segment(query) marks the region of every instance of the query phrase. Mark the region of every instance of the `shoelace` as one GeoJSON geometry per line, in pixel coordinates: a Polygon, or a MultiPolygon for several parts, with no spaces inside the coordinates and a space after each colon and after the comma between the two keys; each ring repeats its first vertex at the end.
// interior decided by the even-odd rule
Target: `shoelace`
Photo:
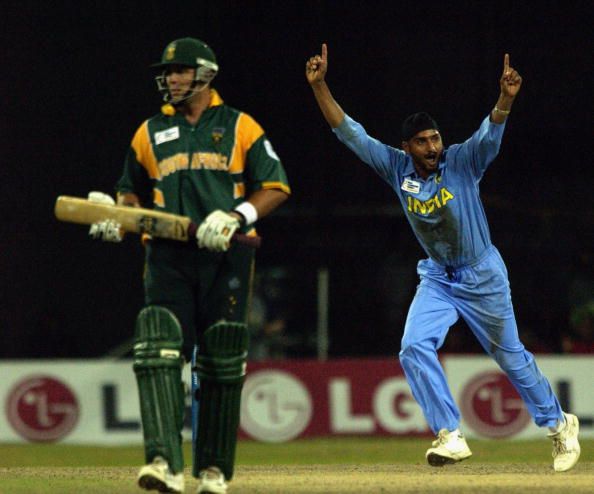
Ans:
{"type": "Polygon", "coordinates": [[[567,453],[567,449],[565,441],[559,438],[553,438],[553,457],[555,457],[559,455],[560,454],[567,453]]]}
{"type": "Polygon", "coordinates": [[[437,447],[438,445],[442,445],[446,443],[448,434],[446,431],[440,431],[437,438],[432,444],[433,447],[437,447]]]}

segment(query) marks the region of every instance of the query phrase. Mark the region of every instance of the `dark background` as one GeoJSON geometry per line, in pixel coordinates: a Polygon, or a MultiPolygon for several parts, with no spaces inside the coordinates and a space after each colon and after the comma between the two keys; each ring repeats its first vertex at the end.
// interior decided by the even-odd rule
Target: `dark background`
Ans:
{"type": "MultiPolygon", "coordinates": [[[[60,223],[53,216],[54,199],[61,194],[85,197],[90,190],[112,191],[133,133],[141,121],[157,112],[161,102],[148,64],[156,62],[168,41],[186,36],[198,37],[213,46],[221,69],[213,84],[227,103],[251,114],[262,124],[286,168],[293,190],[292,200],[258,226],[265,243],[258,253],[258,266],[286,323],[290,341],[287,356],[313,356],[316,315],[316,274],[321,267],[330,272],[330,355],[393,355],[398,351],[406,310],[416,285],[415,262],[423,256],[391,190],[335,139],[319,112],[304,77],[304,62],[326,42],[330,45],[328,82],[341,106],[381,141],[398,146],[400,122],[411,112],[427,110],[439,121],[446,144],[466,140],[495,104],[505,51],[525,80],[508,123],[499,157],[487,172],[481,187],[493,239],[507,261],[519,325],[527,346],[560,352],[562,334],[571,331],[569,320],[577,286],[591,286],[594,219],[592,192],[592,18],[590,2],[439,2],[239,1],[205,2],[10,2],[2,4],[0,53],[3,70],[0,122],[2,160],[0,185],[3,214],[0,233],[1,268],[0,357],[92,357],[104,355],[132,335],[134,319],[142,303],[142,250],[136,237],[117,245],[90,242],[84,227],[60,223]]],[[[450,333],[450,350],[477,350],[462,324],[450,333]]]]}

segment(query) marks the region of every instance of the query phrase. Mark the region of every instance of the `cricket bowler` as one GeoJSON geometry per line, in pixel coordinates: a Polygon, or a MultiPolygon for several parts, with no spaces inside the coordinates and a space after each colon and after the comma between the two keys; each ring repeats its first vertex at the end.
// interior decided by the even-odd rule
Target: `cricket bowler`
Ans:
{"type": "Polygon", "coordinates": [[[503,259],[491,240],[485,213],[479,194],[479,183],[488,167],[498,154],[507,118],[522,84],[522,76],[510,65],[508,53],[504,55],[503,68],[499,83],[500,91],[497,102],[472,136],[464,142],[445,148],[438,123],[426,112],[416,113],[405,119],[402,126],[401,149],[384,144],[366,134],[364,127],[346,114],[334,99],[325,80],[328,67],[328,48],[323,43],[321,53],[306,61],[305,74],[322,113],[338,139],[389,184],[396,194],[415,235],[428,257],[418,262],[417,270],[420,280],[406,320],[399,357],[408,383],[431,429],[438,436],[426,453],[426,461],[433,466],[457,463],[473,455],[459,427],[460,412],[450,392],[437,352],[444,342],[450,327],[462,317],[489,356],[494,359],[513,384],[536,424],[547,429],[553,444],[553,464],[555,472],[563,472],[575,467],[580,455],[578,417],[564,412],[548,381],[539,369],[532,354],[526,350],[520,340],[513,310],[507,271],[503,259]]]}

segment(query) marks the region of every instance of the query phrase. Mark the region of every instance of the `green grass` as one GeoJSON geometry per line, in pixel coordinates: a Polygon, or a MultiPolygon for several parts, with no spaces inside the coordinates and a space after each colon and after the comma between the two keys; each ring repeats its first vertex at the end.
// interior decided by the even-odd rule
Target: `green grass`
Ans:
{"type": "MultiPolygon", "coordinates": [[[[239,441],[237,451],[237,465],[255,466],[262,465],[355,464],[366,464],[415,463],[424,462],[424,453],[430,442],[429,438],[345,438],[322,438],[292,441],[285,443],[264,443],[252,441],[239,441]]],[[[70,467],[137,466],[143,462],[143,450],[141,446],[111,447],[99,447],[52,444],[0,444],[0,467],[66,466],[70,467]]],[[[517,441],[493,440],[469,440],[475,459],[489,463],[537,463],[550,461],[551,445],[545,437],[541,440],[517,441]]],[[[594,440],[581,440],[583,461],[594,461],[594,440]]],[[[184,446],[186,464],[191,463],[191,446],[188,442],[184,446]]]]}
{"type": "MultiPolygon", "coordinates": [[[[474,455],[468,462],[443,469],[434,469],[425,463],[424,455],[431,438],[359,438],[345,437],[300,440],[277,444],[243,441],[238,444],[236,473],[231,492],[245,494],[358,494],[362,492],[381,492],[387,494],[417,494],[422,491],[437,494],[472,494],[479,492],[486,494],[565,494],[592,493],[594,482],[594,440],[581,440],[582,456],[577,467],[566,474],[557,475],[552,472],[551,443],[545,438],[533,441],[469,441],[474,455]]],[[[143,446],[97,447],[50,444],[0,444],[0,494],[136,494],[140,492],[135,481],[139,466],[144,462],[143,446]]],[[[186,493],[195,492],[197,481],[191,477],[191,446],[184,444],[186,493]]]]}

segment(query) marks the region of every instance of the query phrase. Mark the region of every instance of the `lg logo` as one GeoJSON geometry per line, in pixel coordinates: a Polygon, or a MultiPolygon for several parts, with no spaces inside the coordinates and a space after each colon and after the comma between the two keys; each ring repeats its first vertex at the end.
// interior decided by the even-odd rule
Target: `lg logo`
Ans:
{"type": "Polygon", "coordinates": [[[256,439],[269,442],[280,442],[292,439],[300,435],[310,422],[313,410],[312,402],[309,392],[301,382],[290,374],[277,370],[257,372],[250,374],[244,386],[242,397],[241,414],[241,425],[244,431],[256,439]]]}
{"type": "Polygon", "coordinates": [[[487,437],[500,438],[511,436],[518,433],[526,427],[531,419],[514,387],[503,373],[497,372],[486,372],[478,375],[467,384],[462,393],[461,399],[462,405],[462,415],[471,427],[477,432],[487,437]]]}
{"type": "Polygon", "coordinates": [[[11,390],[6,401],[6,414],[9,422],[17,433],[29,441],[44,442],[59,440],[68,434],[78,422],[80,409],[77,399],[73,392],[60,381],[46,376],[32,376],[18,382],[11,390]]]}

